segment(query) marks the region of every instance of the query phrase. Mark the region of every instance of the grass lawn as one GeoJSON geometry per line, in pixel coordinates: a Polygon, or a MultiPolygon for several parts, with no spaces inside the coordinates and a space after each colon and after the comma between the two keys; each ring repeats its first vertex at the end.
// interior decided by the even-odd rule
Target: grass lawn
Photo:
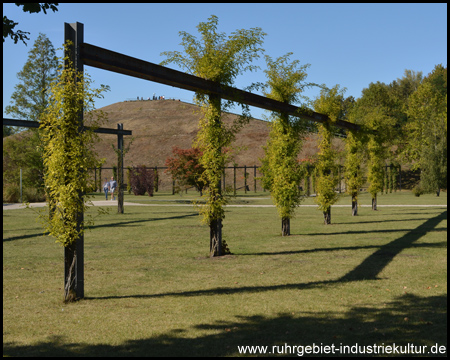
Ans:
{"type": "MultiPolygon", "coordinates": [[[[224,222],[224,235],[233,255],[209,259],[209,229],[200,223],[198,214],[190,207],[158,207],[126,206],[124,214],[117,214],[113,207],[109,214],[96,218],[94,227],[85,234],[85,299],[69,304],[63,304],[63,249],[48,236],[42,236],[42,230],[33,209],[3,211],[3,355],[9,356],[239,356],[238,346],[252,345],[267,346],[270,353],[273,345],[290,346],[294,357],[298,355],[293,346],[322,345],[348,346],[359,345],[402,345],[427,346],[426,357],[433,346],[447,346],[447,207],[380,207],[377,212],[361,206],[358,217],[351,217],[349,208],[335,207],[332,211],[332,225],[322,225],[322,214],[314,208],[300,207],[291,223],[292,237],[280,237],[281,224],[275,208],[228,208],[224,222]]],[[[379,196],[378,204],[446,204],[447,195],[415,198],[409,191],[379,196]]],[[[195,197],[193,192],[182,197],[159,193],[154,198],[142,197],[142,202],[170,203],[195,197]]],[[[267,193],[250,193],[235,200],[239,202],[272,204],[267,193]]],[[[363,194],[360,201],[370,205],[370,199],[363,194]]],[[[126,195],[125,201],[133,201],[134,195],[126,195]]],[[[350,356],[337,353],[331,356],[350,356]]],[[[105,199],[100,194],[95,200],[105,199]]]]}

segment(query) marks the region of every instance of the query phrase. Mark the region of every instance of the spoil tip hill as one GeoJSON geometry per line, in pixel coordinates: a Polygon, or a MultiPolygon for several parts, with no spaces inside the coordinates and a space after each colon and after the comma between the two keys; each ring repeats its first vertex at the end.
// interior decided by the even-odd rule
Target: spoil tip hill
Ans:
{"type": "MultiPolygon", "coordinates": [[[[123,129],[132,131],[133,136],[124,136],[125,148],[133,137],[132,143],[124,159],[124,167],[140,165],[164,167],[166,159],[173,154],[172,150],[174,146],[184,149],[191,148],[198,131],[199,120],[202,115],[199,106],[172,99],[168,100],[148,100],[119,102],[99,109],[107,115],[106,121],[100,126],[110,128],[117,128],[117,123],[123,123],[123,129]]],[[[249,123],[243,127],[237,135],[232,147],[237,149],[234,161],[238,166],[261,166],[260,160],[264,155],[263,147],[267,142],[270,129],[267,121],[251,119],[249,123]]],[[[117,164],[117,158],[111,145],[117,148],[117,135],[101,134],[99,142],[94,146],[99,158],[106,158],[105,167],[111,167],[117,164]]],[[[312,134],[308,138],[304,145],[299,158],[308,158],[317,152],[316,135],[312,134]]],[[[223,118],[225,122],[230,123],[237,115],[229,113],[225,113],[223,118]]]]}

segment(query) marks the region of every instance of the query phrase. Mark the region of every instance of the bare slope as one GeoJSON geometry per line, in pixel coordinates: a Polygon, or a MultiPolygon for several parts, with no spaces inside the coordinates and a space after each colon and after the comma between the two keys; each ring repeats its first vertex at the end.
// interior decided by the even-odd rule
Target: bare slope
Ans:
{"type": "MultiPolygon", "coordinates": [[[[145,100],[143,101],[132,101],[116,103],[99,109],[107,114],[108,120],[102,127],[117,128],[117,123],[123,123],[126,130],[132,130],[133,143],[125,157],[124,167],[143,164],[149,166],[164,166],[166,158],[172,155],[172,148],[176,146],[183,148],[190,148],[198,130],[198,124],[200,116],[199,107],[195,105],[175,100],[145,100]]],[[[269,131],[268,123],[261,120],[252,119],[237,135],[232,147],[241,148],[235,159],[236,163],[240,166],[246,165],[250,166],[262,164],[259,159],[264,155],[263,147],[267,142],[269,131]]],[[[111,144],[117,147],[117,136],[101,134],[101,141],[94,147],[100,158],[107,158],[104,166],[109,167],[117,164],[116,156],[112,149],[111,144]]],[[[316,152],[315,137],[314,135],[305,143],[301,158],[309,156],[316,152]]],[[[237,115],[231,114],[225,114],[225,121],[230,121],[237,115]]],[[[125,147],[129,142],[131,136],[125,136],[125,147]]]]}

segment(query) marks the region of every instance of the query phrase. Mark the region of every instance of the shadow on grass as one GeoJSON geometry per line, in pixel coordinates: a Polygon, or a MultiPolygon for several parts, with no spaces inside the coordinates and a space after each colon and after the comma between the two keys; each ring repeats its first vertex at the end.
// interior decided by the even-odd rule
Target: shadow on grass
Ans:
{"type": "MultiPolygon", "coordinates": [[[[198,213],[194,213],[190,214],[174,216],[157,218],[152,218],[136,220],[122,221],[116,222],[112,222],[105,224],[91,226],[87,229],[93,229],[105,227],[109,228],[114,227],[128,226],[128,225],[132,224],[149,222],[156,221],[169,220],[186,218],[191,217],[198,216],[198,213]]],[[[10,237],[4,237],[3,242],[25,239],[40,236],[47,235],[42,232],[40,233],[10,237]]]]}
{"type": "MultiPolygon", "coordinates": [[[[57,336],[49,336],[47,340],[31,345],[18,345],[14,343],[3,343],[3,356],[178,356],[236,356],[240,354],[237,347],[252,346],[267,346],[267,354],[290,356],[301,356],[304,349],[297,347],[310,345],[325,346],[335,345],[336,352],[328,356],[361,356],[365,354],[348,354],[354,345],[365,346],[366,356],[382,355],[386,348],[378,346],[396,346],[392,355],[414,356],[403,352],[410,343],[415,351],[426,351],[415,356],[432,356],[429,352],[436,344],[447,347],[447,326],[446,313],[447,295],[423,297],[405,294],[378,308],[374,307],[355,306],[345,313],[317,313],[313,312],[281,313],[274,317],[259,316],[241,316],[228,320],[218,320],[213,322],[193,325],[191,329],[176,329],[157,336],[136,340],[128,340],[118,345],[75,343],[68,338],[57,336]],[[189,331],[201,330],[201,334],[193,338],[189,336],[189,331]]],[[[305,354],[305,356],[325,356],[320,354],[305,354]]],[[[263,355],[260,351],[252,355],[263,355]]]]}
{"type": "MultiPolygon", "coordinates": [[[[434,244],[412,244],[428,232],[433,230],[441,221],[447,218],[447,210],[428,220],[416,228],[397,239],[387,244],[373,247],[379,249],[368,257],[360,264],[341,278],[334,280],[305,283],[299,283],[265,286],[255,286],[219,288],[181,292],[174,292],[146,295],[142,294],[138,295],[125,295],[98,297],[85,297],[85,300],[112,299],[131,298],[155,298],[169,296],[197,296],[244,293],[292,289],[300,290],[325,286],[329,285],[362,280],[379,280],[378,275],[402,250],[414,246],[420,247],[425,246],[440,246],[444,243],[434,244]]],[[[351,247],[348,249],[366,249],[373,246],[366,246],[362,247],[351,247]]],[[[314,249],[306,251],[313,252],[323,250],[327,251],[330,249],[314,249]]],[[[332,250],[344,250],[347,248],[335,248],[332,250]]],[[[276,253],[269,253],[273,255],[276,253]]]]}
{"type": "Polygon", "coordinates": [[[438,215],[429,219],[419,226],[397,239],[385,245],[381,246],[378,250],[368,257],[360,264],[342,278],[343,281],[354,281],[370,279],[377,279],[377,276],[393,259],[397,255],[404,249],[412,246],[414,242],[418,240],[428,232],[433,231],[436,226],[443,220],[447,219],[447,210],[438,215]]]}
{"type": "MultiPolygon", "coordinates": [[[[307,253],[328,252],[347,250],[356,250],[379,249],[381,245],[367,245],[365,246],[355,246],[343,247],[321,248],[317,248],[305,250],[300,250],[273,252],[265,252],[253,253],[237,254],[235,255],[244,256],[258,256],[260,255],[265,256],[282,255],[303,254],[307,253]]],[[[414,248],[427,247],[425,248],[436,247],[434,248],[442,247],[442,248],[447,246],[447,242],[432,243],[428,243],[414,244],[409,247],[414,248]]]]}
{"type": "Polygon", "coordinates": [[[20,240],[30,238],[42,236],[45,236],[46,234],[45,235],[42,231],[41,233],[37,233],[33,234],[24,235],[9,237],[5,237],[3,238],[3,242],[7,242],[16,240],[20,240]]]}
{"type": "Polygon", "coordinates": [[[135,220],[112,222],[106,224],[96,225],[89,227],[91,229],[106,227],[110,228],[111,227],[117,227],[126,226],[131,224],[142,223],[167,220],[181,219],[185,218],[198,216],[198,213],[192,213],[190,214],[189,214],[173,216],[157,218],[152,218],[136,220],[135,220]]]}

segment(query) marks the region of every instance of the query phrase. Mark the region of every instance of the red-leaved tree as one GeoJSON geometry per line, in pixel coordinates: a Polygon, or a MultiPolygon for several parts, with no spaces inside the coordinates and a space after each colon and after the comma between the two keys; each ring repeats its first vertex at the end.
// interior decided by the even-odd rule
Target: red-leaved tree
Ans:
{"type": "Polygon", "coordinates": [[[154,171],[152,168],[148,168],[144,165],[134,166],[131,170],[130,179],[131,187],[134,195],[144,195],[146,191],[149,196],[153,196],[154,184],[154,171]]]}
{"type": "Polygon", "coordinates": [[[186,187],[194,187],[202,194],[203,189],[207,186],[202,177],[202,175],[205,169],[200,163],[199,161],[202,155],[202,152],[197,146],[189,149],[182,149],[178,147],[173,147],[172,152],[173,152],[173,156],[166,159],[167,172],[171,174],[173,179],[177,181],[179,186],[186,187]]]}

